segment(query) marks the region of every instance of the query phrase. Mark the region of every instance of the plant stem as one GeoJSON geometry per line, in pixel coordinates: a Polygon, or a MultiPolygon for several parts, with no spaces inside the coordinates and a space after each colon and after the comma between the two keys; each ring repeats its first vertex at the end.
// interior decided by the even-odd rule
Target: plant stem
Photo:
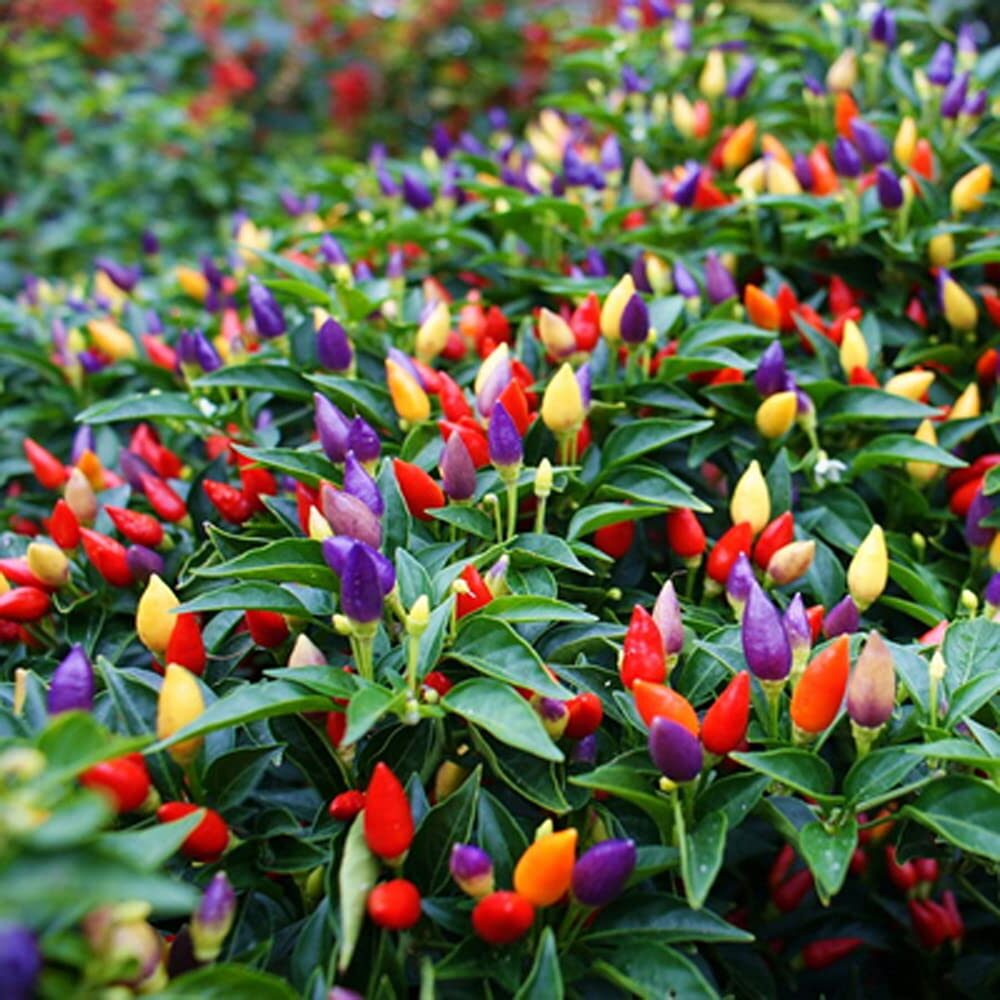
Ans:
{"type": "Polygon", "coordinates": [[[544,533],[545,527],[545,517],[547,501],[547,496],[539,497],[535,515],[534,530],[535,533],[544,533]]]}
{"type": "Polygon", "coordinates": [[[517,477],[508,478],[506,485],[507,513],[507,526],[506,539],[513,538],[516,532],[516,524],[518,504],[518,498],[517,477]]]}

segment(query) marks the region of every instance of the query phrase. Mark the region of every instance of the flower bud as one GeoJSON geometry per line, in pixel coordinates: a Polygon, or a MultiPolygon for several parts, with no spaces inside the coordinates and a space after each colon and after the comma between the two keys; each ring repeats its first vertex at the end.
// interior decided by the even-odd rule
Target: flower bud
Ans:
{"type": "Polygon", "coordinates": [[[534,485],[534,495],[539,500],[547,498],[551,494],[553,483],[553,472],[551,464],[548,458],[543,458],[540,462],[536,470],[534,485]]]}
{"type": "Polygon", "coordinates": [[[572,892],[577,901],[587,906],[598,907],[607,905],[621,893],[636,864],[637,854],[635,843],[629,839],[609,839],[596,844],[581,855],[574,865],[572,881],[572,892]]]}
{"type": "Polygon", "coordinates": [[[449,870],[453,879],[460,889],[474,899],[483,898],[494,891],[494,876],[492,860],[487,852],[474,845],[455,843],[452,848],[449,858],[449,870]]]}
{"type": "Polygon", "coordinates": [[[739,619],[742,617],[743,611],[751,590],[756,584],[756,580],[750,560],[745,552],[739,552],[727,576],[725,586],[727,599],[739,619]]]}
{"type": "Polygon", "coordinates": [[[468,501],[476,491],[476,475],[475,466],[461,435],[453,432],[445,443],[439,465],[443,489],[451,501],[468,501]]]}
{"type": "Polygon", "coordinates": [[[225,873],[219,872],[214,875],[205,891],[191,920],[190,933],[196,959],[200,962],[210,962],[215,960],[221,952],[222,945],[232,926],[234,920],[237,900],[235,892],[225,873]]]}
{"type": "Polygon", "coordinates": [[[498,401],[494,406],[491,413],[487,436],[490,460],[502,473],[506,470],[510,470],[516,479],[516,471],[523,461],[523,443],[518,429],[504,404],[498,401]]]}
{"type": "Polygon", "coordinates": [[[622,341],[631,346],[643,344],[648,339],[650,331],[650,325],[648,308],[642,298],[637,293],[633,293],[628,299],[621,314],[619,324],[619,336],[622,341]]]}
{"type": "Polygon", "coordinates": [[[315,393],[313,397],[315,409],[315,423],[317,434],[324,452],[331,462],[339,463],[343,461],[349,446],[348,441],[350,422],[337,406],[319,393],[315,393]]]}

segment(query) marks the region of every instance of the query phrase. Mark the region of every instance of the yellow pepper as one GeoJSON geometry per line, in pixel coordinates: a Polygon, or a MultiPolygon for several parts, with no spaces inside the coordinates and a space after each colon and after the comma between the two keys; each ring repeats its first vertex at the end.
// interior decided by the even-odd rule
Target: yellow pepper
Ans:
{"type": "Polygon", "coordinates": [[[989,548],[987,557],[991,569],[994,571],[1000,570],[1000,532],[997,532],[994,536],[989,548]]]}
{"type": "Polygon", "coordinates": [[[308,532],[309,538],[315,541],[321,541],[333,536],[334,532],[324,515],[314,506],[310,508],[308,519],[308,532]]]}
{"type": "Polygon", "coordinates": [[[982,163],[969,171],[956,181],[951,190],[951,204],[952,212],[956,215],[966,212],[974,211],[982,207],[984,197],[989,190],[992,182],[992,172],[990,164],[982,163]]]}
{"type": "Polygon", "coordinates": [[[391,359],[386,359],[385,364],[388,388],[395,409],[400,420],[412,423],[428,420],[431,411],[429,398],[418,382],[400,365],[391,359]]]}
{"type": "MultiPolygon", "coordinates": [[[[933,462],[913,461],[906,463],[906,471],[913,481],[920,485],[926,485],[935,478],[939,470],[938,464],[933,462]]],[[[916,440],[929,445],[937,445],[937,436],[933,423],[928,419],[924,419],[917,429],[914,435],[916,440]]]]}
{"type": "Polygon", "coordinates": [[[758,461],[754,459],[743,474],[733,492],[730,505],[731,520],[734,525],[747,521],[751,526],[754,535],[758,534],[770,521],[771,504],[769,490],[758,461]]]}
{"type": "Polygon", "coordinates": [[[844,323],[843,335],[839,351],[840,361],[844,373],[849,376],[855,368],[867,369],[869,362],[869,351],[865,339],[856,322],[850,319],[844,323]]]}
{"type": "Polygon", "coordinates": [[[150,578],[137,606],[136,617],[136,629],[141,642],[155,655],[162,655],[166,650],[177,619],[171,612],[180,603],[172,590],[157,574],[153,574],[150,578]]]}
{"type": "Polygon", "coordinates": [[[849,91],[853,89],[857,82],[858,74],[856,54],[854,48],[848,48],[843,51],[829,68],[826,77],[827,88],[834,93],[849,91]]]}
{"type": "Polygon", "coordinates": [[[885,392],[915,401],[919,401],[929,389],[935,378],[935,372],[928,370],[913,370],[900,373],[890,378],[883,388],[885,392]]]}
{"type": "Polygon", "coordinates": [[[792,169],[779,160],[773,159],[766,164],[766,189],[769,194],[789,196],[797,195],[802,193],[802,188],[792,169]]]}
{"type": "Polygon", "coordinates": [[[84,472],[77,468],[73,468],[70,472],[64,487],[64,499],[80,523],[86,525],[91,524],[96,516],[98,507],[96,496],[94,490],[84,472]]]}
{"type": "Polygon", "coordinates": [[[981,412],[981,405],[979,389],[976,382],[971,382],[962,392],[951,407],[948,416],[948,420],[968,419],[978,417],[981,412]]]}
{"type": "Polygon", "coordinates": [[[136,344],[131,335],[116,324],[107,319],[93,319],[87,323],[87,329],[93,344],[100,352],[114,360],[130,359],[137,356],[136,344]]]}
{"type": "Polygon", "coordinates": [[[899,166],[905,170],[912,160],[918,136],[916,123],[912,116],[905,116],[901,121],[894,140],[893,150],[895,158],[899,166]]]}
{"type": "Polygon", "coordinates": [[[493,350],[481,363],[476,375],[473,386],[473,391],[477,396],[481,392],[497,366],[507,364],[510,357],[510,351],[507,343],[502,343],[493,350]]]}
{"type": "Polygon", "coordinates": [[[782,436],[788,432],[795,422],[797,411],[797,399],[795,391],[783,391],[770,396],[761,403],[757,410],[755,419],[757,428],[762,435],[769,439],[774,439],[782,436]]]}
{"type": "Polygon", "coordinates": [[[201,271],[191,267],[181,265],[176,268],[174,273],[181,290],[189,297],[199,302],[203,302],[207,297],[209,289],[208,281],[201,271]]]}
{"type": "Polygon", "coordinates": [[[69,578],[69,561],[61,549],[49,544],[34,542],[29,545],[27,551],[27,563],[30,570],[41,580],[46,584],[53,587],[59,587],[65,584],[69,578]]]}
{"type": "Polygon", "coordinates": [[[727,77],[723,53],[718,49],[713,49],[709,52],[698,80],[699,90],[703,96],[711,100],[721,97],[725,91],[727,83],[727,77]]]}
{"type": "MultiPolygon", "coordinates": [[[[183,667],[176,664],[169,664],[166,668],[164,680],[160,691],[157,708],[157,737],[162,740],[168,739],[198,718],[204,712],[204,703],[200,687],[194,675],[183,667]]],[[[167,751],[178,764],[184,767],[193,761],[201,747],[203,739],[199,736],[173,744],[167,751]]]]}
{"type": "Polygon", "coordinates": [[[950,326],[957,331],[969,331],[974,329],[978,320],[978,311],[974,301],[961,285],[952,278],[947,276],[942,283],[941,290],[944,315],[950,326]]]}
{"type": "Polygon", "coordinates": [[[626,305],[631,297],[635,292],[635,286],[631,274],[626,273],[609,293],[602,305],[600,316],[600,326],[602,335],[612,343],[620,339],[620,323],[622,314],[626,305]]]}
{"type": "Polygon", "coordinates": [[[694,135],[695,125],[695,113],[693,105],[687,97],[679,92],[675,92],[671,99],[671,120],[676,130],[685,138],[690,138],[694,135]]]}
{"type": "Polygon", "coordinates": [[[951,233],[938,233],[930,239],[928,246],[928,259],[933,267],[946,267],[954,260],[956,251],[954,239],[951,233]]]}
{"type": "Polygon", "coordinates": [[[524,851],[515,867],[513,879],[515,891],[539,907],[549,906],[559,901],[570,889],[578,835],[574,827],[562,831],[545,834],[539,838],[524,851]]]}
{"type": "Polygon", "coordinates": [[[847,579],[848,590],[858,608],[863,610],[876,601],[885,589],[888,579],[888,554],[883,530],[880,525],[875,524],[857,549],[848,568],[847,579]]]}
{"type": "Polygon", "coordinates": [[[447,344],[451,326],[449,310],[446,303],[439,300],[418,330],[415,339],[415,355],[421,362],[429,364],[442,352],[447,344]]]}
{"type": "Polygon", "coordinates": [[[572,353],[576,346],[576,339],[570,327],[562,317],[546,308],[542,308],[539,318],[539,334],[543,344],[550,355],[556,358],[560,358],[572,353]]]}
{"type": "Polygon", "coordinates": [[[581,391],[572,367],[565,362],[556,372],[545,389],[541,406],[541,417],[546,427],[556,435],[575,433],[582,425],[586,416],[581,391]]]}

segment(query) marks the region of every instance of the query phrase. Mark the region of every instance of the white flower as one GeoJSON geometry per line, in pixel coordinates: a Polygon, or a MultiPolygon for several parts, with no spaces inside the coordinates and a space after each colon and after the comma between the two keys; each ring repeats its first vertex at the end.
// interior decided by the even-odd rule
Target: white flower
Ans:
{"type": "Polygon", "coordinates": [[[843,474],[847,469],[847,464],[839,460],[829,458],[826,452],[820,451],[813,471],[818,484],[822,486],[831,483],[839,483],[843,474]]]}

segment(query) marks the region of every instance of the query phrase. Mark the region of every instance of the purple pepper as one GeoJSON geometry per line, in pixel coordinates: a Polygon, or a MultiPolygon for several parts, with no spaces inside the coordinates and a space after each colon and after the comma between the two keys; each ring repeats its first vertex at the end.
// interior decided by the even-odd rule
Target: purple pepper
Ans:
{"type": "Polygon", "coordinates": [[[410,207],[417,211],[424,211],[432,206],[434,202],[434,197],[426,185],[410,170],[404,170],[402,177],[402,188],[403,198],[410,207]]]}
{"type": "Polygon", "coordinates": [[[740,100],[746,95],[756,71],[756,61],[752,58],[748,56],[742,58],[728,82],[726,90],[726,97],[735,100],[740,100]]]}
{"type": "Polygon", "coordinates": [[[871,631],[849,678],[847,690],[847,710],[853,724],[869,729],[878,729],[888,721],[894,709],[896,685],[894,662],[890,649],[878,633],[871,631]]]}
{"type": "Polygon", "coordinates": [[[344,614],[353,621],[361,623],[368,623],[376,621],[381,617],[384,597],[376,565],[365,545],[355,544],[348,552],[341,577],[341,606],[344,614]]]}
{"type": "Polygon", "coordinates": [[[988,102],[988,93],[985,89],[981,89],[976,92],[968,96],[962,108],[962,115],[975,118],[981,117],[985,113],[988,102]]]}
{"type": "Polygon", "coordinates": [[[942,42],[938,46],[927,66],[926,73],[927,79],[932,83],[939,86],[946,86],[952,79],[954,72],[954,54],[951,46],[947,42],[942,42]]]}
{"type": "Polygon", "coordinates": [[[6,1000],[32,1000],[36,995],[36,984],[43,967],[43,962],[35,934],[27,927],[17,923],[0,923],[0,980],[6,1000]]]}
{"type": "Polygon", "coordinates": [[[503,107],[495,106],[488,109],[487,114],[487,119],[491,130],[497,132],[509,129],[509,117],[507,112],[503,107]]]}
{"type": "Polygon", "coordinates": [[[450,153],[453,147],[453,142],[447,130],[444,125],[440,123],[436,123],[433,128],[431,136],[430,144],[436,155],[442,160],[446,158],[450,153]]]}
{"type": "Polygon", "coordinates": [[[889,49],[894,47],[896,39],[896,27],[894,14],[886,7],[880,6],[876,11],[872,19],[869,32],[869,38],[874,43],[889,49]]]}
{"type": "Polygon", "coordinates": [[[848,594],[828,611],[823,621],[823,633],[826,638],[830,639],[842,634],[855,632],[860,624],[860,612],[852,597],[848,594]]]}
{"type": "Polygon", "coordinates": [[[876,128],[860,118],[854,117],[850,123],[851,133],[857,150],[865,162],[873,167],[888,161],[890,153],[889,145],[876,128]]]}
{"type": "Polygon", "coordinates": [[[703,763],[703,752],[698,738],[682,725],[662,716],[658,716],[653,719],[649,733],[649,750],[652,761],[665,777],[676,783],[683,783],[694,779],[700,774],[703,763]]]}
{"type": "Polygon", "coordinates": [[[810,74],[803,74],[803,83],[807,91],[814,96],[819,97],[824,96],[826,92],[825,84],[816,77],[810,74]]]}
{"type": "Polygon", "coordinates": [[[224,872],[217,872],[205,890],[193,915],[190,926],[190,934],[195,956],[199,962],[210,962],[217,958],[221,950],[221,946],[232,926],[235,915],[237,899],[232,885],[224,872]]]}
{"type": "Polygon", "coordinates": [[[85,372],[89,374],[94,374],[101,371],[107,366],[104,358],[92,351],[88,349],[82,351],[77,355],[77,359],[85,372]]]}
{"type": "Polygon", "coordinates": [[[601,255],[595,248],[589,248],[586,254],[585,269],[587,274],[594,277],[603,277],[607,275],[607,268],[601,255]]]}
{"type": "Polygon", "coordinates": [[[714,251],[708,251],[705,262],[705,282],[706,294],[709,300],[714,306],[738,297],[738,289],[732,276],[714,251]]]}
{"type": "Polygon", "coordinates": [[[259,335],[265,339],[269,339],[282,335],[286,329],[285,319],[282,311],[271,291],[262,284],[255,278],[251,278],[248,297],[256,329],[259,335]]]}
{"type": "Polygon", "coordinates": [[[626,303],[620,318],[620,335],[623,342],[633,346],[645,343],[648,338],[650,330],[650,321],[648,309],[640,295],[633,293],[626,303]]]}
{"type": "Polygon", "coordinates": [[[1000,607],[1000,571],[994,573],[988,582],[984,592],[984,599],[987,604],[996,607],[1000,607]]]}
{"type": "Polygon", "coordinates": [[[790,672],[792,659],[791,647],[784,629],[779,611],[760,586],[755,581],[746,600],[741,626],[742,644],[746,661],[752,673],[762,681],[778,682],[784,680],[790,672]]]}
{"type": "Polygon", "coordinates": [[[812,168],[806,155],[802,153],[795,153],[793,160],[793,170],[797,180],[804,191],[811,191],[814,184],[814,176],[812,168]]]}
{"type": "Polygon", "coordinates": [[[679,261],[674,264],[673,273],[674,285],[677,292],[685,298],[698,298],[700,295],[700,289],[692,276],[685,266],[679,261]]]}
{"type": "Polygon", "coordinates": [[[145,329],[147,333],[154,335],[162,335],[164,332],[164,327],[161,319],[155,310],[150,309],[145,312],[145,329]]]}
{"type": "Polygon", "coordinates": [[[317,356],[320,363],[327,371],[342,372],[349,369],[353,360],[353,350],[346,332],[341,324],[331,317],[324,321],[317,332],[317,356]]]}
{"type": "Polygon", "coordinates": [[[95,683],[93,666],[81,645],[76,644],[56,667],[51,678],[47,701],[48,715],[54,715],[66,711],[77,710],[92,711],[95,683]]]}
{"type": "Polygon", "coordinates": [[[108,258],[100,257],[95,260],[96,266],[107,276],[116,287],[125,292],[132,292],[139,279],[141,272],[138,266],[127,267],[108,258]]]}
{"type": "Polygon", "coordinates": [[[164,561],[162,556],[154,550],[142,545],[134,544],[127,547],[126,552],[126,562],[133,577],[137,583],[144,584],[153,574],[162,575],[164,571],[164,561]]]}
{"type": "Polygon", "coordinates": [[[393,179],[387,168],[381,162],[375,166],[376,178],[379,186],[380,192],[384,197],[389,198],[395,197],[399,194],[400,188],[393,179]]]}
{"type": "Polygon", "coordinates": [[[801,593],[796,593],[786,609],[782,617],[782,623],[795,661],[804,662],[812,646],[812,632],[801,593]]]}
{"type": "Polygon", "coordinates": [[[742,607],[748,599],[751,591],[756,584],[756,578],[750,561],[746,553],[740,552],[727,577],[725,586],[727,598],[737,607],[742,607]]]}
{"type": "Polygon", "coordinates": [[[142,253],[148,256],[156,255],[159,251],[160,247],[159,241],[155,234],[152,230],[147,228],[142,231],[140,238],[140,242],[142,253]]]}
{"type": "Polygon", "coordinates": [[[507,469],[519,467],[523,460],[523,442],[517,427],[506,408],[501,402],[497,402],[492,409],[487,434],[490,462],[499,469],[507,469]]]}
{"type": "Polygon", "coordinates": [[[684,632],[681,609],[672,581],[667,580],[663,585],[657,597],[651,614],[658,627],[661,636],[665,656],[669,658],[680,653],[684,643],[684,632]]]}
{"type": "Polygon", "coordinates": [[[993,499],[980,490],[976,494],[967,511],[965,523],[965,538],[970,547],[986,547],[991,543],[995,533],[994,529],[982,526],[981,521],[993,513],[994,507],[993,499]]]}
{"type": "Polygon", "coordinates": [[[324,233],[320,240],[319,253],[322,259],[329,265],[343,265],[349,263],[347,258],[339,243],[332,235],[324,233]]]}
{"type": "Polygon", "coordinates": [[[460,502],[468,500],[473,496],[476,486],[476,472],[474,463],[460,434],[452,433],[443,449],[439,467],[441,473],[443,489],[449,499],[460,502]]]}
{"type": "Polygon", "coordinates": [[[202,331],[197,330],[193,332],[193,352],[197,364],[206,374],[218,370],[222,365],[222,360],[215,348],[202,331]]]}
{"type": "Polygon", "coordinates": [[[621,77],[622,85],[627,95],[647,92],[650,88],[650,82],[642,76],[632,67],[627,64],[622,67],[621,77]]]}
{"type": "Polygon", "coordinates": [[[381,444],[378,434],[362,417],[356,415],[351,422],[348,434],[348,445],[360,462],[367,464],[377,460],[381,451],[381,444]]]}
{"type": "Polygon", "coordinates": [[[452,848],[449,857],[449,871],[454,881],[463,892],[474,898],[481,898],[494,890],[494,872],[492,859],[486,851],[476,845],[455,843],[452,848]]]}
{"type": "Polygon", "coordinates": [[[902,206],[904,199],[904,193],[900,182],[893,171],[884,166],[879,166],[876,171],[876,187],[880,205],[887,210],[895,210],[902,206]]]}
{"type": "Polygon", "coordinates": [[[348,451],[345,457],[343,487],[345,491],[363,501],[376,516],[380,517],[384,514],[385,506],[384,500],[373,477],[368,473],[355,455],[353,451],[348,451]]]}
{"type": "Polygon", "coordinates": [[[787,374],[785,356],[782,346],[778,340],[774,340],[765,350],[761,356],[753,379],[755,387],[761,395],[766,397],[785,390],[787,374]]]}
{"type": "Polygon", "coordinates": [[[593,907],[605,906],[618,896],[623,890],[636,865],[637,853],[634,841],[622,838],[605,840],[591,847],[578,858],[573,868],[571,885],[573,896],[582,904],[593,907]]]}
{"type": "Polygon", "coordinates": [[[600,148],[599,157],[600,169],[606,173],[613,173],[621,170],[623,165],[622,155],[620,145],[615,134],[610,134],[603,141],[600,148]]]}
{"type": "Polygon", "coordinates": [[[378,549],[382,539],[382,527],[379,519],[363,501],[345,491],[337,489],[325,483],[320,494],[322,512],[334,532],[365,543],[374,549],[378,549]]]}
{"type": "Polygon", "coordinates": [[[681,207],[691,207],[696,197],[701,174],[701,167],[696,163],[689,163],[684,178],[672,189],[671,198],[674,203],[681,207]]]}
{"type": "Polygon", "coordinates": [[[295,193],[286,189],[279,192],[279,200],[284,211],[293,218],[301,215],[304,210],[303,202],[295,193]]]}
{"type": "Polygon", "coordinates": [[[488,376],[480,387],[476,394],[476,407],[481,416],[486,417],[490,416],[499,396],[512,380],[512,369],[509,358],[505,356],[500,362],[493,365],[488,376]]]}
{"type": "Polygon", "coordinates": [[[390,560],[380,552],[361,542],[343,535],[337,535],[323,540],[322,551],[325,560],[332,571],[339,576],[343,575],[346,565],[347,556],[354,545],[364,545],[375,564],[381,586],[384,594],[388,594],[395,584],[395,570],[390,560]]]}
{"type": "Polygon", "coordinates": [[[315,425],[322,449],[332,462],[342,462],[347,453],[350,424],[340,409],[333,403],[319,393],[315,393],[313,398],[315,407],[315,425]]]}
{"type": "Polygon", "coordinates": [[[96,446],[94,433],[91,427],[87,425],[81,425],[74,435],[71,447],[71,464],[76,465],[85,452],[96,452],[96,446]]]}
{"type": "Polygon", "coordinates": [[[592,373],[590,363],[588,360],[576,371],[575,376],[581,396],[582,405],[585,411],[590,409],[591,400],[592,373]]]}
{"type": "Polygon", "coordinates": [[[592,733],[578,740],[573,747],[570,756],[571,762],[588,765],[593,765],[597,759],[597,741],[596,734],[592,733]]]}
{"type": "Polygon", "coordinates": [[[834,144],[832,154],[833,165],[837,174],[842,177],[851,179],[856,178],[861,174],[863,167],[862,159],[857,149],[851,141],[842,136],[838,136],[834,144]]]}
{"type": "Polygon", "coordinates": [[[202,272],[211,289],[220,290],[223,284],[224,276],[221,270],[209,256],[202,256],[200,261],[202,272]]]}
{"type": "Polygon", "coordinates": [[[693,28],[691,20],[684,18],[675,18],[673,24],[671,35],[671,43],[673,48],[680,53],[687,53],[691,51],[693,40],[693,28]]]}
{"type": "Polygon", "coordinates": [[[941,97],[939,110],[942,117],[948,119],[955,119],[961,111],[966,100],[970,76],[968,72],[963,72],[954,77],[946,87],[941,97]]]}
{"type": "Polygon", "coordinates": [[[391,251],[388,257],[386,265],[385,276],[389,281],[397,281],[405,279],[406,274],[405,257],[401,249],[397,248],[391,251]]]}
{"type": "Polygon", "coordinates": [[[154,475],[154,470],[136,453],[126,449],[119,452],[118,463],[120,471],[133,490],[143,493],[142,482],[142,475],[154,475]]]}

